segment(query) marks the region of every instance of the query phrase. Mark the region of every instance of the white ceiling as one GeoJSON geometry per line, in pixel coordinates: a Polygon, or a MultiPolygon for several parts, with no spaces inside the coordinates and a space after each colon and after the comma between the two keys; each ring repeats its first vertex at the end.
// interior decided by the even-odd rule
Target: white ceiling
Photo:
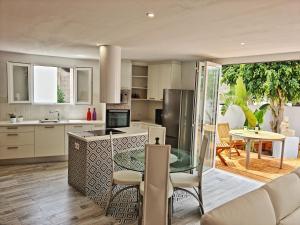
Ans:
{"type": "Polygon", "coordinates": [[[174,59],[189,59],[202,57],[221,58],[291,52],[300,51],[300,0],[21,0],[0,0],[0,50],[36,54],[84,58],[98,58],[98,50],[96,43],[118,45],[122,47],[122,58],[149,60],[174,59]],[[153,20],[145,16],[146,11],[153,11],[156,16],[153,20]],[[245,42],[246,46],[241,46],[240,42],[245,42]]]}

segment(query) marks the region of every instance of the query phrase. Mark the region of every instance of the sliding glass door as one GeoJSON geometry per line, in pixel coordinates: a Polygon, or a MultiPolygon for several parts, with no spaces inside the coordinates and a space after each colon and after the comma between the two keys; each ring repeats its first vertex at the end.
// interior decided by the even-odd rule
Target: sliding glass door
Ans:
{"type": "Polygon", "coordinates": [[[200,62],[197,66],[197,76],[196,93],[195,128],[195,149],[198,154],[201,149],[201,143],[202,137],[204,133],[208,135],[209,139],[209,147],[207,150],[204,165],[204,171],[214,167],[215,149],[216,123],[218,108],[218,96],[219,80],[221,73],[221,65],[209,62],[200,62]]]}

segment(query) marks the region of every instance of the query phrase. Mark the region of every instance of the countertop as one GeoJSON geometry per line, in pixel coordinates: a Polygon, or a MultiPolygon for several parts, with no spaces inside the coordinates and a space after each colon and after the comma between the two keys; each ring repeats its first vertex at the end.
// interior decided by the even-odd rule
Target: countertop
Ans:
{"type": "Polygon", "coordinates": [[[92,121],[82,120],[61,120],[58,122],[46,122],[42,123],[38,120],[25,120],[22,122],[11,123],[10,121],[0,121],[0,127],[3,126],[27,126],[46,125],[75,125],[80,124],[84,125],[101,124],[105,124],[105,122],[101,120],[92,121]]]}
{"type": "MultiPolygon", "coordinates": [[[[148,131],[144,129],[133,127],[128,127],[124,128],[116,128],[114,129],[119,130],[124,132],[126,133],[117,134],[113,134],[113,138],[117,138],[133,136],[146,135],[148,135],[148,131]]],[[[82,132],[69,132],[68,134],[71,136],[73,136],[80,139],[84,141],[91,141],[102,140],[106,140],[110,138],[110,135],[98,136],[85,137],[85,135],[88,133],[82,132]]]]}

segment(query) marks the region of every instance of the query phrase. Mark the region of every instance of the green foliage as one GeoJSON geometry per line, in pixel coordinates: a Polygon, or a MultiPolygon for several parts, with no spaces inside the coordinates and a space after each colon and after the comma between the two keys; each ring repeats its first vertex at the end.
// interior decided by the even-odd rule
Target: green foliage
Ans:
{"type": "Polygon", "coordinates": [[[57,87],[57,103],[65,103],[65,95],[62,89],[58,86],[57,87]]]}
{"type": "Polygon", "coordinates": [[[241,77],[236,80],[236,84],[230,88],[230,91],[223,96],[224,104],[221,109],[221,114],[224,115],[228,109],[230,105],[236,105],[240,107],[244,114],[246,119],[245,124],[247,124],[250,128],[254,128],[257,124],[257,120],[254,114],[248,106],[248,95],[245,84],[244,83],[242,78],[241,77]]]}
{"type": "Polygon", "coordinates": [[[222,83],[229,85],[235,85],[237,78],[241,76],[246,86],[248,93],[252,96],[250,96],[253,101],[258,101],[265,98],[270,99],[277,101],[279,96],[278,97],[280,91],[286,102],[296,102],[300,100],[300,61],[285,61],[283,62],[272,62],[262,63],[244,64],[228,65],[223,67],[222,83]]]}

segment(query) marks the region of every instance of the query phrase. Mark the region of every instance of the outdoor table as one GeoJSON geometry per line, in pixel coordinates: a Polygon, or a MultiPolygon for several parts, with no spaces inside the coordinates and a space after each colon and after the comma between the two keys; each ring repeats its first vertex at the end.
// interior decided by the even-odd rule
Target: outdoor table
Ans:
{"type": "Polygon", "coordinates": [[[258,158],[260,159],[261,158],[262,146],[262,142],[265,141],[282,141],[281,155],[280,164],[280,169],[282,169],[283,164],[284,148],[285,140],[285,136],[281,134],[276,133],[267,131],[261,131],[261,130],[257,132],[256,134],[254,130],[247,130],[240,129],[236,130],[231,130],[230,133],[231,137],[233,136],[237,137],[242,138],[246,141],[246,168],[248,169],[250,158],[251,145],[252,141],[258,141],[259,143],[258,158]]]}

